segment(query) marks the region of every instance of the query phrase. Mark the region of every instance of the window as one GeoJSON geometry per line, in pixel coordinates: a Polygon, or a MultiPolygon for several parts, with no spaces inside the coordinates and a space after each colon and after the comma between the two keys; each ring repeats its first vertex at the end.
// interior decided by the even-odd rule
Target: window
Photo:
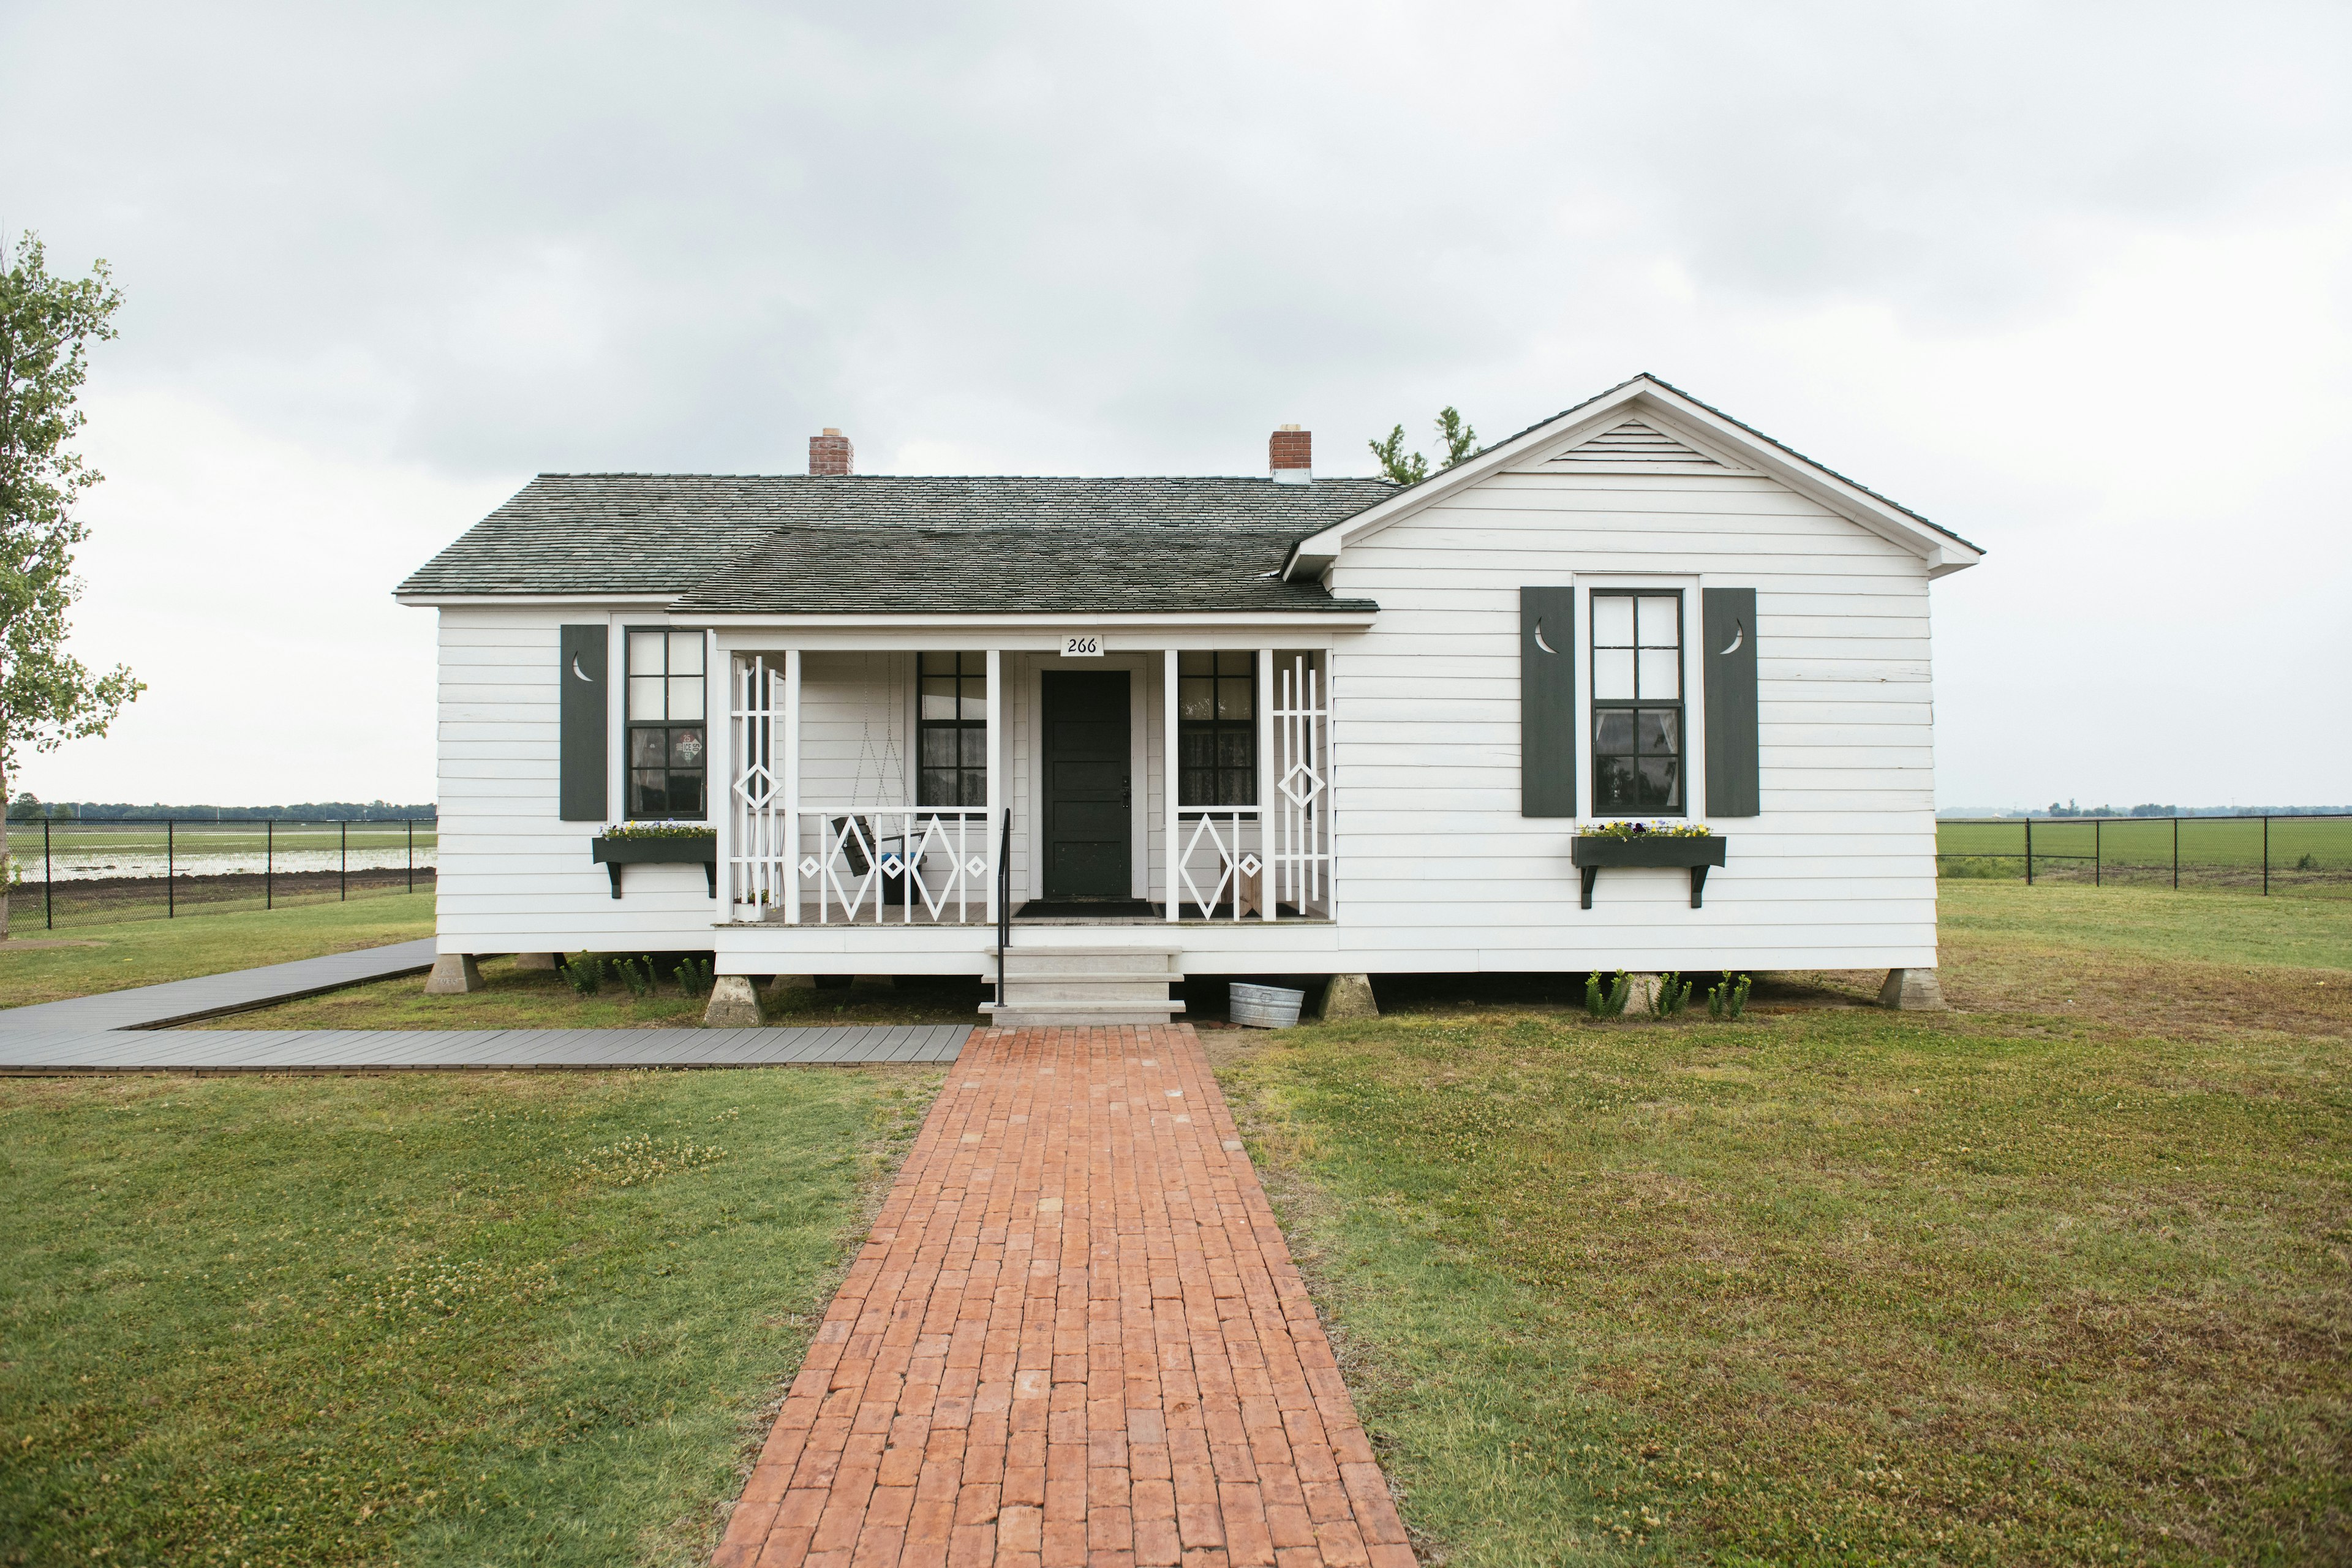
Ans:
{"type": "Polygon", "coordinates": [[[987,804],[987,709],[986,653],[927,653],[919,654],[919,702],[918,805],[984,807],[987,804]]]}
{"type": "Polygon", "coordinates": [[[704,635],[698,631],[630,630],[627,634],[627,816],[632,818],[702,818],[706,813],[706,761],[704,635]]]}
{"type": "Polygon", "coordinates": [[[1256,654],[1243,652],[1185,652],[1179,655],[1179,739],[1181,763],[1180,806],[1253,805],[1257,803],[1255,695],[1256,654]]]}
{"type": "Polygon", "coordinates": [[[1594,591],[1591,600],[1594,814],[1683,814],[1682,597],[1679,594],[1594,591]]]}

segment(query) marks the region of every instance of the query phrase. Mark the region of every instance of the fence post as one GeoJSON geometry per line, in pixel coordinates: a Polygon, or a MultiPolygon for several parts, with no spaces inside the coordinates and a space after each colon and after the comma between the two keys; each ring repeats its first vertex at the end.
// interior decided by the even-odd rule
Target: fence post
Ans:
{"type": "Polygon", "coordinates": [[[2033,884],[2033,856],[2032,841],[2032,818],[2029,816],[2025,822],[2025,847],[2026,879],[2030,887],[2033,884]]]}
{"type": "Polygon", "coordinates": [[[2095,888],[2103,885],[2103,819],[2094,818],[2095,837],[2095,888]]]}
{"type": "Polygon", "coordinates": [[[407,860],[406,890],[413,893],[414,889],[414,819],[408,819],[405,824],[406,835],[406,857],[407,860]]]}
{"type": "Polygon", "coordinates": [[[348,895],[348,819],[339,823],[340,839],[339,898],[347,902],[348,895]]]}
{"type": "Polygon", "coordinates": [[[2269,858],[2270,819],[2267,815],[2262,818],[2263,826],[2262,846],[2263,866],[2262,893],[2266,897],[2270,890],[2270,866],[2269,858]]]}
{"type": "Polygon", "coordinates": [[[274,819],[265,819],[265,910],[274,908],[274,819]]]}
{"type": "Polygon", "coordinates": [[[54,930],[53,905],[53,855],[51,850],[50,821],[46,814],[43,820],[44,831],[44,898],[45,929],[54,930]]]}
{"type": "Polygon", "coordinates": [[[2172,830],[2172,886],[2177,891],[2179,885],[2179,830],[2180,819],[2176,816],[2171,819],[2172,830]]]}
{"type": "Polygon", "coordinates": [[[167,920],[175,916],[175,822],[167,818],[167,920]]]}

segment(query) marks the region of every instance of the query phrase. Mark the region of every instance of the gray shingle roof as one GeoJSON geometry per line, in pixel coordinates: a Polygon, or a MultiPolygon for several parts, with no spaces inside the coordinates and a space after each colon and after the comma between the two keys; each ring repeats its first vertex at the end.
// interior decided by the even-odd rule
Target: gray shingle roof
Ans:
{"type": "Polygon", "coordinates": [[[1292,543],[1393,495],[1386,480],[1338,479],[1297,486],[1248,478],[1072,479],[752,476],[542,475],[401,584],[398,593],[430,595],[661,594],[677,596],[677,608],[719,613],[921,613],[1332,610],[1373,607],[1276,578],[1292,543]]]}

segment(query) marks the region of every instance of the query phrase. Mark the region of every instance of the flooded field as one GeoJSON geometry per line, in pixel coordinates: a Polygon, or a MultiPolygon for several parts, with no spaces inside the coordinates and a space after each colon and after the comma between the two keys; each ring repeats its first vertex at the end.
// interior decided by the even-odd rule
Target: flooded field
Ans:
{"type": "Polygon", "coordinates": [[[210,879],[289,874],[427,870],[436,864],[437,835],[434,825],[389,823],[278,825],[270,829],[247,823],[163,825],[52,822],[48,826],[49,855],[45,859],[40,822],[9,824],[9,853],[24,882],[80,883],[184,877],[210,879]]]}

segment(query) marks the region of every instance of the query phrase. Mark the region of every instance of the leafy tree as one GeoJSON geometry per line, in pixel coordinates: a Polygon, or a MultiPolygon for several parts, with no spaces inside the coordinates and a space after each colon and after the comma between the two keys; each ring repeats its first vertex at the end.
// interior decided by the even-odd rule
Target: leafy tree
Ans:
{"type": "Polygon", "coordinates": [[[1427,458],[1417,453],[1409,455],[1402,452],[1404,435],[1402,425],[1397,425],[1384,440],[1369,441],[1368,446],[1380,464],[1385,477],[1400,485],[1414,485],[1427,477],[1427,458]]]}
{"type": "MultiPolygon", "coordinates": [[[[1401,485],[1413,485],[1427,478],[1431,470],[1425,456],[1403,452],[1404,431],[1400,424],[1384,438],[1367,442],[1386,478],[1401,485]]],[[[1477,450],[1475,431],[1451,405],[1441,410],[1433,424],[1446,455],[1439,466],[1440,472],[1460,463],[1477,450]]]]}
{"type": "MultiPolygon", "coordinates": [[[[103,734],[115,716],[144,689],[125,667],[97,676],[65,649],[70,609],[82,589],[74,573],[73,550],[87,535],[71,510],[79,495],[103,479],[67,445],[86,422],[77,402],[86,374],[86,345],[116,336],[110,320],[121,303],[106,262],[97,261],[89,278],[77,280],[50,276],[37,236],[21,235],[8,270],[0,273],[0,799],[23,748],[50,752],[67,740],[103,734]]],[[[5,816],[0,816],[0,860],[7,854],[5,816]]],[[[0,900],[0,940],[7,935],[5,900],[0,900]]]]}

